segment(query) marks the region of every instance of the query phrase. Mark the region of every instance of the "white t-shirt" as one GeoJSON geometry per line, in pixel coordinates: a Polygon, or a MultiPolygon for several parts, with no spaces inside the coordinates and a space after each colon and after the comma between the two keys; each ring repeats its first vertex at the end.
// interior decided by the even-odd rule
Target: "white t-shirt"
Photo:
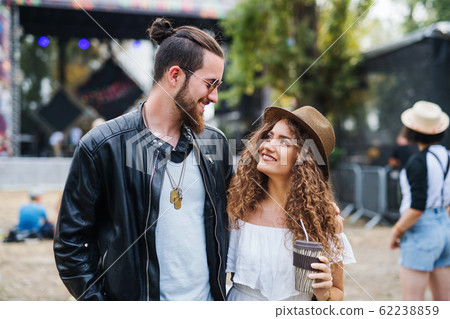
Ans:
{"type": "Polygon", "coordinates": [[[403,215],[409,207],[420,210],[430,209],[440,207],[445,207],[450,204],[450,172],[444,181],[444,177],[445,171],[447,167],[449,158],[449,152],[443,145],[431,145],[427,152],[421,152],[416,154],[410,159],[405,167],[400,173],[400,182],[402,193],[402,200],[399,212],[403,215]]]}
{"type": "MultiPolygon", "coordinates": [[[[170,200],[171,184],[166,171],[161,194],[159,208],[159,218],[156,225],[156,248],[160,272],[160,300],[179,300],[183,301],[198,300],[212,300],[209,282],[209,270],[207,262],[204,219],[204,211],[205,191],[202,177],[193,152],[186,158],[185,176],[181,186],[183,194],[181,209],[176,210],[170,200]]],[[[178,183],[183,163],[175,163],[168,161],[168,169],[176,184],[178,183]]]]}

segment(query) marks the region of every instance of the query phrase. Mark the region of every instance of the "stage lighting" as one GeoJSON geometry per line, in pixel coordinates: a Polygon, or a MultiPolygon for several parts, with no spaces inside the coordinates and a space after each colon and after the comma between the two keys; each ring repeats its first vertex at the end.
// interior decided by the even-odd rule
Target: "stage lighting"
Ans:
{"type": "Polygon", "coordinates": [[[38,41],[38,45],[42,47],[47,47],[49,44],[49,39],[47,37],[43,36],[41,36],[38,41]]]}
{"type": "Polygon", "coordinates": [[[84,38],[79,40],[78,45],[82,50],[85,50],[89,48],[90,44],[88,40],[84,38]]]}
{"type": "Polygon", "coordinates": [[[142,43],[138,40],[137,40],[133,42],[132,45],[133,49],[139,49],[141,47],[142,43]]]}

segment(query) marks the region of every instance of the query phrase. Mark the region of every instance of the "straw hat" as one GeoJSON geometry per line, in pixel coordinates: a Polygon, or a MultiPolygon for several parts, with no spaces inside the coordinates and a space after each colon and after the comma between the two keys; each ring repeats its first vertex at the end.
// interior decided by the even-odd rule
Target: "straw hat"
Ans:
{"type": "Polygon", "coordinates": [[[333,128],[329,121],[317,110],[311,106],[303,106],[291,112],[286,109],[278,107],[267,107],[264,112],[263,119],[264,123],[280,120],[286,118],[290,119],[299,124],[300,129],[308,134],[312,138],[320,153],[325,164],[319,166],[324,170],[325,179],[328,179],[329,173],[328,157],[332,152],[335,146],[335,136],[333,128]]]}
{"type": "Polygon", "coordinates": [[[430,135],[438,134],[444,132],[448,128],[449,124],[449,119],[448,115],[444,113],[438,105],[430,102],[424,101],[418,101],[412,106],[414,107],[408,109],[401,114],[401,121],[404,126],[412,130],[423,134],[430,135]]]}

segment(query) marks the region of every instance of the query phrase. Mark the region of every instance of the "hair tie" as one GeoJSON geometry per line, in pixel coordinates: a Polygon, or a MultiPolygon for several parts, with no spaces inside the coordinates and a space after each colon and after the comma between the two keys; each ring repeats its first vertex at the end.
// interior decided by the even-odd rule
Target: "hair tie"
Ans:
{"type": "Polygon", "coordinates": [[[171,27],[168,29],[169,32],[173,32],[174,31],[173,27],[171,27]]]}

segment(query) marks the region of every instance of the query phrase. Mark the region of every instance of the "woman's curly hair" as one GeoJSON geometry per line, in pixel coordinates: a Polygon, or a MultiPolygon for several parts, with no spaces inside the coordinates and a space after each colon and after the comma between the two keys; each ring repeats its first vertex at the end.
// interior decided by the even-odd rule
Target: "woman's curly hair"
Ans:
{"type": "MultiPolygon", "coordinates": [[[[286,214],[284,222],[292,234],[293,241],[298,240],[306,240],[300,220],[303,221],[310,240],[322,243],[329,259],[339,257],[342,253],[342,247],[336,233],[336,215],[333,195],[330,185],[325,178],[322,169],[318,166],[313,153],[310,149],[301,150],[306,140],[310,139],[309,135],[301,131],[297,124],[289,119],[285,119],[299,146],[296,165],[293,165],[290,181],[290,188],[284,208],[286,214]]],[[[268,177],[256,169],[259,157],[258,152],[260,146],[276,123],[283,119],[279,119],[271,123],[264,123],[261,128],[252,134],[240,159],[236,173],[233,177],[227,192],[227,199],[228,203],[227,210],[232,228],[239,228],[238,220],[246,221],[246,214],[254,210],[260,201],[266,198],[268,177]]]]}

